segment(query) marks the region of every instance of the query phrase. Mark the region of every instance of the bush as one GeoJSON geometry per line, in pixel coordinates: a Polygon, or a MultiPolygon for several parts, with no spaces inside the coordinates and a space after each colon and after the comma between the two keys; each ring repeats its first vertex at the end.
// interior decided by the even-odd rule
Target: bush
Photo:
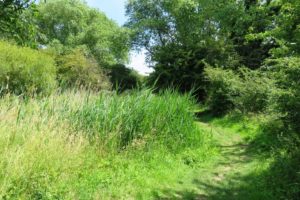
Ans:
{"type": "Polygon", "coordinates": [[[119,64],[111,66],[109,75],[114,89],[121,91],[125,91],[125,90],[137,88],[142,82],[141,77],[136,71],[132,70],[121,64],[119,64]]]}
{"type": "Polygon", "coordinates": [[[231,70],[227,70],[219,68],[216,68],[209,67],[205,68],[205,75],[208,81],[207,94],[208,95],[207,102],[211,110],[216,114],[222,114],[233,108],[234,105],[232,99],[233,96],[236,96],[237,91],[233,91],[234,88],[231,86],[236,85],[234,82],[239,82],[239,80],[235,80],[238,78],[237,77],[231,70]]]}
{"type": "Polygon", "coordinates": [[[41,52],[24,47],[19,47],[15,45],[2,41],[0,41],[0,93],[13,93],[18,95],[22,94],[31,95],[36,93],[49,94],[56,86],[56,73],[55,62],[51,57],[46,55],[41,52]]]}
{"type": "Polygon", "coordinates": [[[94,90],[100,90],[105,89],[107,90],[111,88],[111,85],[108,77],[104,71],[100,67],[94,59],[86,53],[83,49],[79,48],[72,50],[65,54],[57,56],[58,79],[60,84],[63,88],[70,87],[78,87],[88,88],[94,90]]]}
{"type": "Polygon", "coordinates": [[[263,111],[267,108],[270,96],[270,92],[273,88],[273,81],[260,71],[250,70],[246,68],[241,68],[236,72],[229,70],[218,68],[207,67],[205,70],[205,74],[209,83],[208,89],[208,104],[214,113],[219,114],[223,113],[231,109],[235,108],[239,110],[244,113],[251,112],[258,112],[263,111]]]}
{"type": "Polygon", "coordinates": [[[238,73],[240,83],[236,86],[239,94],[233,100],[236,107],[240,110],[245,113],[250,112],[255,112],[253,113],[261,112],[266,110],[270,101],[272,91],[275,91],[274,82],[272,79],[268,78],[267,74],[261,71],[257,70],[251,70],[247,68],[241,68],[238,73]]]}
{"type": "Polygon", "coordinates": [[[300,58],[292,57],[288,57],[286,58],[278,59],[269,64],[271,65],[274,72],[274,76],[278,89],[275,95],[275,106],[276,110],[280,112],[283,116],[283,118],[287,126],[288,126],[300,133],[300,58]]]}

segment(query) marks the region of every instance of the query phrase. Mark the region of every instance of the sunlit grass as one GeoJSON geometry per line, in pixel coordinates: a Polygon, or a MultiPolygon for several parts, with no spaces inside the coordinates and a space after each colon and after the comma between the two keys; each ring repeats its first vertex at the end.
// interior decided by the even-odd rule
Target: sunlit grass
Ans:
{"type": "Polygon", "coordinates": [[[176,184],[178,180],[185,176],[187,171],[192,169],[211,157],[214,153],[214,149],[210,144],[210,139],[205,137],[194,122],[195,118],[193,112],[195,104],[189,95],[183,96],[171,91],[156,95],[152,94],[150,90],[143,90],[121,95],[112,92],[100,93],[90,93],[86,91],[69,91],[61,94],[57,93],[45,98],[23,98],[7,95],[0,99],[0,197],[4,199],[111,199],[150,198],[156,189],[176,184]]]}

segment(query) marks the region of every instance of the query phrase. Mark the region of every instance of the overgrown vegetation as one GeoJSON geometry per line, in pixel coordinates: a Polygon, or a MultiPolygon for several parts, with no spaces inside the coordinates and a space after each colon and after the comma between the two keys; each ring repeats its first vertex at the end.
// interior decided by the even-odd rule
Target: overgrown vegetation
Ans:
{"type": "Polygon", "coordinates": [[[100,96],[95,102],[83,106],[82,110],[77,112],[74,118],[77,122],[77,126],[85,131],[92,140],[96,139],[120,149],[124,148],[134,141],[139,142],[147,142],[152,140],[157,143],[173,150],[173,152],[179,151],[181,147],[192,147],[193,143],[197,144],[201,142],[201,138],[197,131],[193,115],[194,106],[193,102],[189,100],[190,96],[181,96],[167,91],[160,95],[154,95],[150,91],[135,92],[125,95],[119,96],[114,94],[109,98],[105,95],[100,96]]]}
{"type": "Polygon", "coordinates": [[[0,41],[0,83],[1,93],[13,93],[17,95],[25,94],[30,95],[37,93],[41,93],[48,94],[55,89],[56,85],[56,69],[54,61],[51,57],[32,49],[24,47],[23,48],[4,42],[0,41]]]}
{"type": "Polygon", "coordinates": [[[275,91],[274,81],[268,77],[261,71],[252,71],[246,68],[241,68],[236,72],[232,71],[234,70],[227,69],[207,67],[205,70],[205,74],[209,85],[207,88],[208,97],[207,104],[210,108],[215,114],[223,114],[233,109],[237,109],[244,113],[255,112],[261,112],[265,111],[270,103],[271,94],[275,91]]]}
{"type": "Polygon", "coordinates": [[[57,78],[60,84],[61,88],[70,88],[75,87],[88,89],[96,91],[103,90],[108,90],[111,88],[111,84],[105,70],[100,68],[95,59],[90,55],[83,49],[77,48],[78,49],[71,50],[61,55],[55,55],[55,59],[57,64],[57,78]]]}
{"type": "Polygon", "coordinates": [[[209,138],[205,137],[194,123],[194,117],[192,111],[195,105],[189,96],[181,96],[171,92],[167,92],[158,96],[154,95],[148,90],[120,96],[114,93],[98,94],[83,92],[67,92],[40,99],[29,99],[25,101],[15,96],[5,96],[0,100],[1,110],[0,132],[1,162],[0,190],[1,198],[8,199],[63,199],[78,198],[82,199],[139,198],[139,194],[150,199],[152,191],[167,184],[175,184],[178,177],[184,176],[185,170],[190,167],[188,160],[193,159],[194,164],[200,164],[209,158],[213,153],[209,138]],[[194,155],[187,154],[193,150],[194,155]]]}
{"type": "Polygon", "coordinates": [[[127,68],[125,65],[117,64],[111,67],[109,74],[111,83],[112,81],[113,87],[114,89],[122,92],[127,90],[134,89],[138,88],[142,86],[143,78],[143,76],[139,74],[138,73],[138,72],[132,69],[127,68]]]}
{"type": "Polygon", "coordinates": [[[121,27],[99,10],[89,7],[84,0],[50,0],[44,1],[16,0],[1,0],[0,5],[0,182],[0,199],[187,199],[300,199],[300,162],[299,158],[300,134],[300,1],[293,0],[128,0],[126,6],[127,23],[121,27]],[[154,70],[149,77],[143,77],[134,70],[126,67],[130,49],[146,51],[147,61],[154,70]]]}

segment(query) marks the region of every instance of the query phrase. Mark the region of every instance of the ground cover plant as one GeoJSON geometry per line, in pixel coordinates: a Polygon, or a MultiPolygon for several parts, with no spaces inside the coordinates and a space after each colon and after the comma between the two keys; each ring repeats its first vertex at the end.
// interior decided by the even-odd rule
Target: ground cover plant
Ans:
{"type": "Polygon", "coordinates": [[[300,0],[118,0],[119,4],[124,3],[124,10],[119,10],[113,1],[69,0],[1,0],[0,5],[0,200],[17,199],[49,200],[66,199],[200,199],[204,200],[233,199],[255,200],[260,199],[289,200],[300,199],[300,125],[300,0]],[[153,69],[148,77],[138,73],[144,66],[129,67],[129,56],[134,63],[142,63],[137,52],[144,52],[145,64],[153,69]],[[112,13],[127,16],[127,20],[118,23],[110,18],[112,13]],[[102,13],[104,4],[113,5],[112,12],[102,13]]]}
{"type": "Polygon", "coordinates": [[[0,181],[1,199],[70,199],[74,198],[85,199],[136,198],[140,196],[150,198],[152,191],[164,185],[175,184],[178,178],[185,176],[185,171],[193,168],[194,165],[200,165],[214,154],[214,149],[210,144],[211,140],[202,133],[194,122],[194,103],[189,96],[181,96],[170,91],[154,96],[149,89],[119,96],[115,93],[94,94],[82,91],[59,94],[55,94],[45,98],[35,99],[23,99],[13,96],[6,96],[1,99],[1,121],[0,125],[1,137],[1,177],[0,181]]]}

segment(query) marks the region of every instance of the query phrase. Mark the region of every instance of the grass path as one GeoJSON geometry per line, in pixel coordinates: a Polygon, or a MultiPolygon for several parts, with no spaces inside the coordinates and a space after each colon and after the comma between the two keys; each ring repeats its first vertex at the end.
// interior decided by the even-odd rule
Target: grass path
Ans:
{"type": "Polygon", "coordinates": [[[253,151],[248,143],[242,137],[238,132],[218,126],[214,126],[208,122],[197,122],[204,131],[212,135],[219,151],[219,155],[212,159],[211,162],[205,164],[199,169],[195,170],[189,174],[187,179],[180,182],[176,189],[166,189],[158,199],[164,199],[205,200],[245,200],[250,200],[271,199],[270,195],[264,189],[260,180],[257,178],[264,165],[258,155],[253,151]]]}

